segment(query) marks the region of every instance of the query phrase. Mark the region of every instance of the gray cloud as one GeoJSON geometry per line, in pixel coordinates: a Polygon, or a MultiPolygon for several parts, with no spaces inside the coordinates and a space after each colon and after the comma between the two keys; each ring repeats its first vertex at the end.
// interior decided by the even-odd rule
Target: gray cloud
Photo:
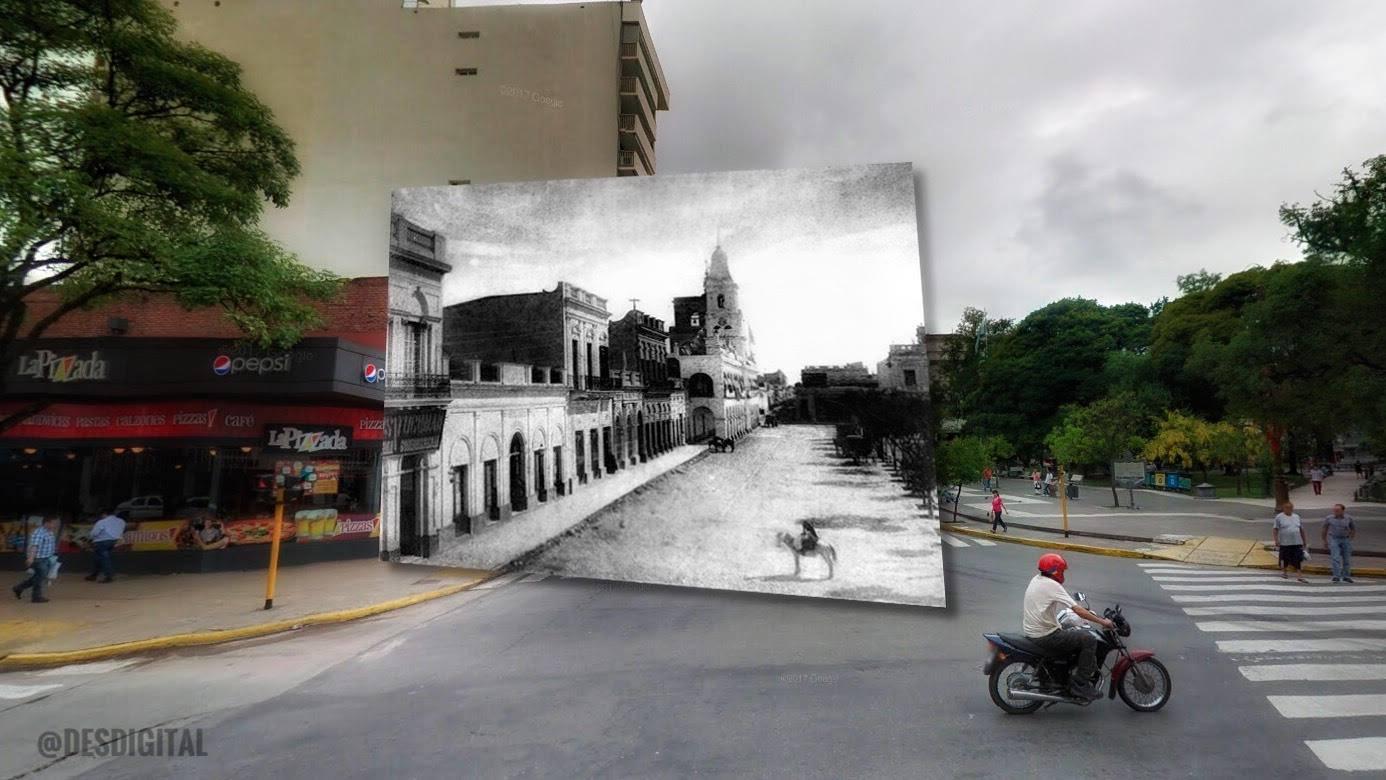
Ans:
{"type": "Polygon", "coordinates": [[[657,150],[660,173],[838,165],[911,159],[927,181],[930,317],[933,329],[952,329],[963,306],[977,305],[999,316],[1018,316],[1062,295],[1082,294],[1105,302],[1150,301],[1174,291],[1174,276],[1204,267],[1225,272],[1296,255],[1275,215],[1280,202],[1306,200],[1329,187],[1342,167],[1386,151],[1386,5],[1369,0],[1118,3],[1094,0],[1057,3],[792,2],[788,0],[646,0],[645,12],[671,88],[671,110],[660,117],[657,150]]]}

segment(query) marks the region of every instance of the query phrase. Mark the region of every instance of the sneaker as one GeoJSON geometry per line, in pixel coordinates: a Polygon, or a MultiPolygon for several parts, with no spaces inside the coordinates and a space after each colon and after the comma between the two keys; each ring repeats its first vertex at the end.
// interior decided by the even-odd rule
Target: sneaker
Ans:
{"type": "Polygon", "coordinates": [[[92,574],[85,577],[84,576],[84,580],[89,582],[94,581],[98,578],[96,574],[92,574]]]}
{"type": "Polygon", "coordinates": [[[1354,582],[1352,578],[1350,577],[1346,577],[1342,580],[1346,583],[1352,583],[1354,582]]]}
{"type": "Polygon", "coordinates": [[[1090,701],[1099,699],[1103,696],[1099,690],[1090,683],[1083,685],[1074,684],[1070,686],[1070,692],[1073,697],[1077,698],[1086,699],[1090,701]]]}
{"type": "Polygon", "coordinates": [[[1332,583],[1338,583],[1340,582],[1340,578],[1336,577],[1332,578],[1332,583]]]}

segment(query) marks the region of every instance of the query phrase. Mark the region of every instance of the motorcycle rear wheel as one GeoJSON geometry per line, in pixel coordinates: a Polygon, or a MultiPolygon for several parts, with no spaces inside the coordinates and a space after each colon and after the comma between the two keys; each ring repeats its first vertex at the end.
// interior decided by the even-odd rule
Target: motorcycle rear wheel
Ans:
{"type": "Polygon", "coordinates": [[[1024,700],[1012,700],[1006,695],[1009,688],[1011,677],[1023,674],[1032,679],[1038,670],[1033,666],[1018,659],[1006,659],[993,668],[989,680],[989,692],[992,700],[999,708],[1009,714],[1030,714],[1041,708],[1045,702],[1024,700]]]}
{"type": "Polygon", "coordinates": [[[1172,679],[1166,667],[1156,658],[1147,658],[1134,662],[1126,672],[1117,688],[1118,694],[1127,705],[1138,712],[1154,712],[1160,710],[1169,700],[1172,689],[1172,679]],[[1140,691],[1142,676],[1152,689],[1146,692],[1140,691]]]}

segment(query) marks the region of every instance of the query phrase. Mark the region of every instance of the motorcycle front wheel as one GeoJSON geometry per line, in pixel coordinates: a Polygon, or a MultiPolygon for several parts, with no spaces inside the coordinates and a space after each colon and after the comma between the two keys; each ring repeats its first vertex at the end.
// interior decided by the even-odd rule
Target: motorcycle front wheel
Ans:
{"type": "Polygon", "coordinates": [[[1126,672],[1116,690],[1123,701],[1134,710],[1141,712],[1156,712],[1168,702],[1172,689],[1172,680],[1167,668],[1154,657],[1134,662],[1126,672]]]}
{"type": "Polygon", "coordinates": [[[989,678],[989,693],[994,703],[1008,714],[1030,714],[1041,708],[1045,702],[1028,700],[1012,699],[1008,694],[1009,689],[1014,685],[1030,684],[1038,670],[1033,666],[1019,659],[1006,659],[993,668],[989,678]]]}

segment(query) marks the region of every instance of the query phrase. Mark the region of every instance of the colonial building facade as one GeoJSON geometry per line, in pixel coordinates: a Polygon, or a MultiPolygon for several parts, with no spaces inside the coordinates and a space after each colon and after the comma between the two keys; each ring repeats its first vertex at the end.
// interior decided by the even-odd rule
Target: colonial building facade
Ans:
{"type": "Polygon", "coordinates": [[[699,441],[714,435],[723,438],[738,438],[760,425],[768,408],[767,397],[761,386],[754,353],[754,337],[745,322],[739,303],[739,287],[732,277],[726,252],[719,245],[714,250],[705,274],[703,295],[674,298],[675,323],[669,332],[674,353],[670,365],[676,365],[687,392],[689,441],[699,441]]]}
{"type": "Polygon", "coordinates": [[[385,433],[382,451],[383,476],[381,544],[382,558],[403,555],[427,555],[437,549],[439,532],[433,520],[444,499],[444,480],[439,448],[450,399],[448,368],[441,346],[442,324],[442,278],[452,269],[444,260],[445,238],[396,214],[391,218],[389,313],[387,359],[384,381],[386,388],[385,433]]]}

